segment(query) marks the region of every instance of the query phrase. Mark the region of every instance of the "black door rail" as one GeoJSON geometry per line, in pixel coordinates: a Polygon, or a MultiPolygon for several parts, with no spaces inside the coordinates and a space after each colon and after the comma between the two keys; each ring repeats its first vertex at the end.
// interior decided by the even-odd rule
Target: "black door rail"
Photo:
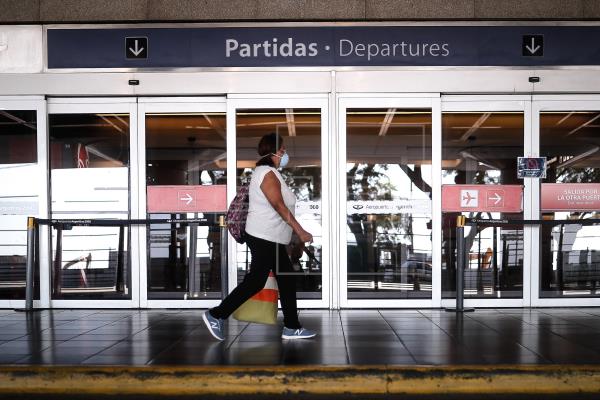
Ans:
{"type": "MultiPolygon", "coordinates": [[[[59,234],[57,241],[57,253],[60,253],[60,233],[64,230],[70,230],[75,226],[108,227],[119,227],[119,254],[121,254],[124,246],[123,234],[125,228],[134,225],[175,224],[198,226],[211,226],[215,225],[214,219],[204,218],[178,219],[43,219],[32,217],[28,217],[27,230],[27,253],[26,276],[26,295],[25,308],[18,311],[33,311],[34,260],[36,259],[38,230],[40,225],[46,225],[55,228],[59,234]]],[[[221,249],[221,272],[222,292],[224,296],[227,292],[227,232],[225,216],[221,215],[218,220],[218,226],[220,227],[221,249]]],[[[124,262],[121,255],[117,261],[117,269],[122,271],[124,262]]],[[[123,280],[118,278],[117,283],[117,287],[122,287],[124,284],[123,280]]],[[[60,279],[55,279],[56,284],[60,285],[60,279]]],[[[117,271],[117,277],[122,275],[117,271]]],[[[60,290],[60,286],[56,287],[60,290]]]]}
{"type": "Polygon", "coordinates": [[[567,220],[523,219],[495,219],[467,218],[464,216],[458,216],[457,220],[456,235],[457,239],[456,276],[456,307],[446,309],[447,311],[456,312],[461,312],[474,311],[474,308],[464,308],[464,272],[467,261],[468,249],[466,249],[466,239],[464,233],[464,226],[471,226],[489,227],[506,226],[549,226],[582,225],[589,226],[591,225],[600,224],[600,219],[571,219],[567,220]]]}

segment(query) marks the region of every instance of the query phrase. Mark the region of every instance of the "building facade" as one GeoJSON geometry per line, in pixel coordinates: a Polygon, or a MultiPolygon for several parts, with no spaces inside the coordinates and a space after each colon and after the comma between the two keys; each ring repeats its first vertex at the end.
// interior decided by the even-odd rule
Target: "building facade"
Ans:
{"type": "Polygon", "coordinates": [[[245,246],[222,236],[219,220],[240,184],[250,177],[260,136],[275,131],[283,137],[291,162],[282,172],[297,197],[296,216],[316,238],[310,248],[315,258],[290,247],[298,279],[300,307],[331,308],[380,307],[441,307],[454,305],[456,290],[456,216],[505,221],[509,223],[466,227],[465,305],[483,307],[600,306],[600,229],[595,223],[600,206],[600,53],[594,44],[600,42],[599,7],[595,1],[543,2],[438,1],[220,2],[198,1],[1,1],[0,34],[0,307],[21,307],[25,298],[26,216],[48,219],[161,220],[147,225],[40,227],[36,261],[36,307],[210,307],[245,274],[251,259],[245,246]],[[205,217],[206,225],[164,221],[205,217]]]}

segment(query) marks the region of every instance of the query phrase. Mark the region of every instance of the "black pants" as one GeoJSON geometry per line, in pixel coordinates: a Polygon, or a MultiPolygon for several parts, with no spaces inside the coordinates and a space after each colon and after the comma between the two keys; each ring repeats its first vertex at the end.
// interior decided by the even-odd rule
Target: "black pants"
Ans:
{"type": "Polygon", "coordinates": [[[254,237],[250,235],[246,235],[247,244],[250,249],[252,258],[249,272],[246,275],[241,283],[222,301],[220,305],[210,310],[211,315],[216,318],[226,319],[241,305],[264,287],[270,271],[275,274],[278,286],[281,305],[284,317],[284,324],[286,328],[297,329],[301,328],[297,314],[296,281],[295,275],[288,275],[284,273],[293,272],[291,261],[284,245],[254,237]]]}

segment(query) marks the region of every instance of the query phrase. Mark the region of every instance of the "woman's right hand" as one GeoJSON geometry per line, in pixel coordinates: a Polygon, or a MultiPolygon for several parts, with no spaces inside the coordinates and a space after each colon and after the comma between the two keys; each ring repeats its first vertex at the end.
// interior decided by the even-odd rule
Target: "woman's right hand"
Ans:
{"type": "Polygon", "coordinates": [[[302,243],[309,243],[313,241],[313,235],[303,229],[302,229],[297,233],[298,237],[302,243]]]}

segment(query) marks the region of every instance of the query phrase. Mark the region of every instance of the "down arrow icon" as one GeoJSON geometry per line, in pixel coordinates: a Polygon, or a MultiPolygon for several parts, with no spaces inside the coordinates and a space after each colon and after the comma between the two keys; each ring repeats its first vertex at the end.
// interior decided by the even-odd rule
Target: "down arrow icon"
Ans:
{"type": "Polygon", "coordinates": [[[544,41],[543,35],[523,35],[522,46],[522,55],[526,57],[539,57],[543,56],[544,52],[544,41]]]}

